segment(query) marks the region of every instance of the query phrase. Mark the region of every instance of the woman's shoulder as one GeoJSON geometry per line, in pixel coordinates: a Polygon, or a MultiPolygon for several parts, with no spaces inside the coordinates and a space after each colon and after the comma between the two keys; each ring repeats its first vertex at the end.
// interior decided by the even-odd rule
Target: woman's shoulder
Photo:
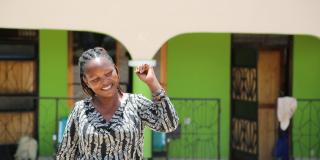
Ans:
{"type": "Polygon", "coordinates": [[[134,100],[134,101],[142,99],[146,99],[147,98],[143,95],[139,93],[126,93],[124,94],[128,94],[127,95],[130,100],[134,100]]]}
{"type": "Polygon", "coordinates": [[[130,94],[129,95],[130,98],[129,98],[132,103],[137,105],[138,106],[144,105],[148,105],[153,102],[148,98],[143,95],[144,94],[136,93],[132,93],[130,94]]]}
{"type": "Polygon", "coordinates": [[[91,97],[88,97],[84,98],[75,102],[73,110],[79,110],[89,107],[91,102],[91,97]]]}

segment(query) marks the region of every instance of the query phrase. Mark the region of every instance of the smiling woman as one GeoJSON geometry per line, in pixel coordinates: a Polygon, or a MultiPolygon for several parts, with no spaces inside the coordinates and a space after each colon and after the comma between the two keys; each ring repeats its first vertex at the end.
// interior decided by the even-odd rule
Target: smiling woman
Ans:
{"type": "Polygon", "coordinates": [[[95,49],[90,49],[83,53],[83,55],[79,58],[80,74],[81,84],[85,92],[91,96],[93,96],[96,94],[102,93],[103,96],[103,88],[113,86],[114,87],[118,90],[120,94],[122,93],[119,84],[119,79],[117,67],[114,64],[113,60],[103,48],[93,48],[95,49]]]}
{"type": "Polygon", "coordinates": [[[170,132],[176,130],[178,123],[178,117],[174,108],[170,100],[156,78],[152,67],[146,64],[136,67],[136,75],[148,86],[154,97],[152,101],[141,95],[125,93],[119,88],[119,74],[117,68],[105,49],[97,47],[86,51],[79,58],[81,84],[85,93],[91,96],[76,103],[75,106],[68,119],[65,132],[57,154],[57,159],[119,159],[123,160],[132,159],[143,159],[143,131],[146,126],[156,131],[165,132],[170,132]]]}

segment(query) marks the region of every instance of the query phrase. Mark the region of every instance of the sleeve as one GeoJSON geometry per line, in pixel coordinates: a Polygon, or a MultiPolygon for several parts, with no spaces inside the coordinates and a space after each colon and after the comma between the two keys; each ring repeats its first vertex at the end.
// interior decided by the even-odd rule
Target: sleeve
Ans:
{"type": "Polygon", "coordinates": [[[177,128],[179,119],[177,115],[173,105],[170,100],[168,96],[165,95],[161,97],[157,100],[152,101],[141,95],[136,95],[136,100],[138,108],[138,114],[142,120],[142,124],[151,128],[152,130],[162,132],[171,132],[175,130],[177,128]]]}
{"type": "Polygon", "coordinates": [[[59,146],[58,151],[56,155],[56,160],[65,160],[76,159],[76,155],[78,154],[78,143],[79,139],[78,132],[78,126],[77,115],[76,108],[77,110],[77,105],[76,105],[70,114],[68,118],[67,122],[63,135],[62,140],[59,146]]]}

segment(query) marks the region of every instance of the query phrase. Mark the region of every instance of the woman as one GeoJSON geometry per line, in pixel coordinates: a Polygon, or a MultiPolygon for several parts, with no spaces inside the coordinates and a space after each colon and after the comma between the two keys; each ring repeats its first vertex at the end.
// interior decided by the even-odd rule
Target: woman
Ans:
{"type": "Polygon", "coordinates": [[[85,93],[87,93],[90,97],[76,103],[74,108],[69,116],[65,131],[57,155],[56,159],[143,159],[143,132],[145,125],[156,131],[167,132],[173,131],[177,128],[178,122],[178,117],[172,104],[159,83],[154,73],[153,68],[146,64],[138,66],[135,71],[137,75],[149,88],[153,95],[153,101],[148,100],[144,96],[135,94],[123,93],[119,86],[119,78],[118,71],[107,51],[97,46],[96,48],[85,51],[79,59],[81,84],[85,93]]]}

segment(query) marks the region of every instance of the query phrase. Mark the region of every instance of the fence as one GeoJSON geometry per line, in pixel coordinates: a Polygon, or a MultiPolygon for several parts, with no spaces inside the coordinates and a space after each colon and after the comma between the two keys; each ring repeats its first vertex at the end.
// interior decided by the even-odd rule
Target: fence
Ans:
{"type": "Polygon", "coordinates": [[[62,119],[66,118],[73,103],[77,98],[58,97],[42,97],[26,96],[20,95],[22,96],[0,96],[0,101],[2,102],[0,105],[0,149],[1,157],[8,160],[13,159],[13,156],[17,147],[17,144],[21,136],[25,136],[26,135],[34,137],[38,140],[39,147],[39,152],[41,155],[50,156],[54,155],[55,151],[57,147],[58,137],[58,122],[62,119]]]}
{"type": "MultiPolygon", "coordinates": [[[[24,135],[30,135],[36,137],[39,143],[39,153],[43,156],[50,156],[54,155],[57,148],[59,128],[59,121],[66,119],[74,101],[80,98],[56,97],[43,97],[21,96],[0,96],[0,101],[4,102],[0,104],[0,129],[0,150],[2,157],[8,160],[13,159],[13,155],[16,149],[19,138],[24,135]]],[[[167,156],[171,159],[220,159],[220,99],[190,98],[170,98],[174,104],[180,119],[180,123],[179,130],[173,134],[169,134],[170,142],[168,145],[168,151],[167,156]]]]}
{"type": "Polygon", "coordinates": [[[221,116],[220,99],[200,98],[171,98],[180,119],[179,129],[174,133],[168,135],[170,139],[167,150],[168,150],[168,158],[171,159],[220,159],[220,132],[221,116]]]}
{"type": "Polygon", "coordinates": [[[320,159],[320,99],[298,99],[298,106],[293,118],[292,140],[293,146],[293,156],[297,159],[310,159],[314,160],[316,159],[320,159]]]}

